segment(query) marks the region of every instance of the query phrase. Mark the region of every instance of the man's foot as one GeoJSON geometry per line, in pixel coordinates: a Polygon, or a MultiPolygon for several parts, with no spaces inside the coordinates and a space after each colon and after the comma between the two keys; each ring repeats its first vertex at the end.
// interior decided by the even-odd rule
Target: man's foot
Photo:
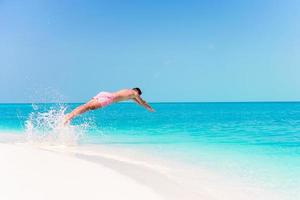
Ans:
{"type": "Polygon", "coordinates": [[[72,118],[70,114],[71,113],[67,114],[64,116],[63,123],[65,125],[70,122],[71,117],[72,118]]]}

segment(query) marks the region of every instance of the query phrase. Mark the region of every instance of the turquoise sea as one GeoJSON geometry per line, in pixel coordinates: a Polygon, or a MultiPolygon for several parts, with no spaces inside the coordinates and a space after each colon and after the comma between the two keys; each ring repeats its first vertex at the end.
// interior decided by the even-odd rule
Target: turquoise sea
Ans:
{"type": "MultiPolygon", "coordinates": [[[[170,159],[196,166],[206,167],[210,169],[223,172],[229,176],[232,174],[241,179],[263,185],[275,191],[279,190],[283,191],[293,199],[300,198],[300,102],[261,102],[257,103],[151,103],[156,112],[151,113],[132,103],[125,103],[115,104],[100,110],[92,111],[76,118],[72,121],[72,125],[82,127],[78,141],[79,145],[91,144],[122,147],[146,151],[162,158],[170,159]]],[[[18,135],[28,133],[28,122],[30,122],[36,134],[46,135],[51,133],[51,126],[43,127],[46,118],[50,118],[62,107],[69,111],[80,104],[0,104],[0,135],[10,133],[18,135]]]]}

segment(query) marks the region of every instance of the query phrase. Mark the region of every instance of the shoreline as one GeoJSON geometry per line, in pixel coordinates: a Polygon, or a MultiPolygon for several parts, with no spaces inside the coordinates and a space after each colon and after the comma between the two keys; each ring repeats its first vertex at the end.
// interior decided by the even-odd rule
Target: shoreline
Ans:
{"type": "Polygon", "coordinates": [[[112,147],[108,145],[87,145],[85,146],[81,146],[79,150],[75,148],[73,152],[75,155],[81,158],[92,162],[101,163],[108,167],[128,176],[143,184],[147,185],[167,199],[174,200],[186,199],[195,200],[201,199],[206,200],[253,200],[251,199],[264,200],[268,199],[277,200],[282,200],[281,196],[279,196],[266,189],[255,185],[251,185],[230,175],[226,176],[222,173],[199,166],[195,166],[175,160],[167,159],[149,153],[144,151],[135,151],[137,150],[124,147],[112,147]]]}

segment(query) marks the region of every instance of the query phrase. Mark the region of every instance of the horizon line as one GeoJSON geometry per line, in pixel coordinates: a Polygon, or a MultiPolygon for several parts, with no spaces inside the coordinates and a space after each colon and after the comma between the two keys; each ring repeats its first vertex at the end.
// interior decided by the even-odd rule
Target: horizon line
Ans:
{"type": "MultiPolygon", "coordinates": [[[[192,103],[190,104],[197,103],[300,103],[300,100],[290,101],[279,101],[275,100],[273,101],[150,101],[147,103],[152,103],[157,104],[159,103],[164,104],[162,103],[168,104],[168,103],[170,104],[175,103],[173,104],[180,103],[192,103]]],[[[0,102],[0,104],[81,104],[86,102],[0,102]]],[[[131,103],[135,103],[133,102],[117,102],[119,103],[124,104],[131,103]]]]}

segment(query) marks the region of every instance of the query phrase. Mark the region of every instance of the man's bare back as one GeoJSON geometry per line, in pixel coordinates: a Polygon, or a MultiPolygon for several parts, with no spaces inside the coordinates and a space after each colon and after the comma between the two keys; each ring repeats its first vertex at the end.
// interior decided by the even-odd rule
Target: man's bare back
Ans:
{"type": "Polygon", "coordinates": [[[110,104],[122,101],[131,100],[132,100],[146,109],[151,112],[155,112],[154,111],[140,96],[142,93],[140,89],[138,88],[134,88],[132,89],[123,89],[116,92],[111,93],[109,92],[101,92],[94,97],[88,102],[76,108],[71,112],[65,116],[64,120],[64,124],[65,124],[71,120],[72,118],[89,110],[93,110],[101,108],[110,104]]]}
{"type": "Polygon", "coordinates": [[[136,91],[135,91],[132,89],[123,89],[121,90],[120,90],[111,94],[115,95],[114,96],[114,102],[117,102],[129,100],[135,98],[136,98],[137,94],[136,96],[136,91]]]}

